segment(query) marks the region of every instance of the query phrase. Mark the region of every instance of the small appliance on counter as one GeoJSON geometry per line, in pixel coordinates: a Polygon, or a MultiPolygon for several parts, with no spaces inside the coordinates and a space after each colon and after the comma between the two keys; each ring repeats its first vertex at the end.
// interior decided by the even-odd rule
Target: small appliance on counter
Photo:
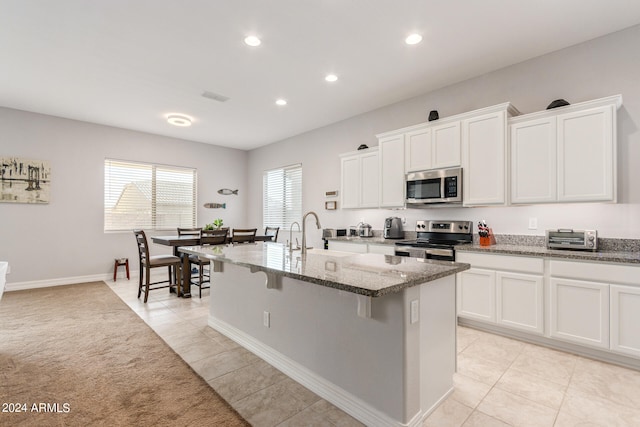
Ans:
{"type": "Polygon", "coordinates": [[[383,231],[383,237],[386,239],[400,239],[404,238],[403,228],[401,219],[397,217],[389,217],[385,219],[383,231]]]}
{"type": "Polygon", "coordinates": [[[362,222],[358,224],[358,236],[361,237],[373,237],[373,231],[371,225],[362,222]]]}
{"type": "Polygon", "coordinates": [[[322,238],[324,242],[324,249],[328,249],[329,244],[328,243],[328,239],[331,238],[346,236],[347,234],[347,229],[323,229],[322,232],[322,238]]]}
{"type": "Polygon", "coordinates": [[[597,230],[585,230],[563,229],[555,229],[553,230],[546,230],[546,245],[548,249],[564,249],[585,250],[589,250],[593,251],[597,250],[597,230]]]}

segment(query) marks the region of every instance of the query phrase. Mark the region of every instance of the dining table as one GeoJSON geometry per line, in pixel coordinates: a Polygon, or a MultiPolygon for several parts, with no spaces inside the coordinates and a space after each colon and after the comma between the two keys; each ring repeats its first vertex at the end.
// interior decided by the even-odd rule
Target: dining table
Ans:
{"type": "MultiPolygon", "coordinates": [[[[192,246],[198,246],[201,244],[201,240],[199,236],[191,235],[169,235],[165,236],[150,236],[153,243],[165,246],[169,246],[173,248],[173,255],[181,258],[182,262],[179,288],[178,297],[191,298],[190,287],[191,289],[191,264],[188,256],[179,252],[179,247],[192,246]]],[[[256,235],[255,240],[256,242],[273,240],[273,236],[263,235],[256,235]]],[[[227,244],[232,243],[231,237],[227,237],[227,244]]]]}

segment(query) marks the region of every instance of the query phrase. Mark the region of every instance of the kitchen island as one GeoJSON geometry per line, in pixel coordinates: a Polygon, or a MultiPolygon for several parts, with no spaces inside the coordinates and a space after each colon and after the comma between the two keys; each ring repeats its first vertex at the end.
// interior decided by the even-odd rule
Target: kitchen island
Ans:
{"type": "Polygon", "coordinates": [[[209,325],[245,347],[322,397],[369,426],[418,426],[452,392],[456,353],[455,274],[470,268],[467,264],[434,261],[375,254],[355,254],[311,249],[303,258],[298,252],[289,253],[287,247],[276,242],[239,245],[183,247],[179,251],[211,260],[211,288],[209,325]]]}

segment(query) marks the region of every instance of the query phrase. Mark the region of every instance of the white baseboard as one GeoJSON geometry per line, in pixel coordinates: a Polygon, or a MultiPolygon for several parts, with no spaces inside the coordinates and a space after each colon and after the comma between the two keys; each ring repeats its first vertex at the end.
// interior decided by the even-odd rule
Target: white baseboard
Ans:
{"type": "MultiPolygon", "coordinates": [[[[17,282],[13,283],[9,282],[6,283],[5,292],[42,288],[65,285],[91,282],[96,281],[102,281],[113,283],[113,273],[111,273],[69,277],[58,278],[33,281],[17,282]]],[[[130,282],[133,282],[137,284],[138,275],[138,271],[130,271],[130,282]]],[[[122,271],[118,273],[117,281],[127,280],[122,271]]],[[[154,278],[161,272],[156,272],[156,274],[152,273],[151,277],[154,278]]]]}
{"type": "MultiPolygon", "coordinates": [[[[414,416],[409,423],[402,423],[381,412],[352,394],[330,382],[293,360],[242,331],[218,319],[209,316],[208,325],[236,342],[321,397],[368,426],[373,427],[389,427],[393,426],[402,427],[417,427],[421,425],[423,419],[428,415],[421,411],[414,416]]],[[[435,408],[430,409],[429,413],[435,408]]]]}

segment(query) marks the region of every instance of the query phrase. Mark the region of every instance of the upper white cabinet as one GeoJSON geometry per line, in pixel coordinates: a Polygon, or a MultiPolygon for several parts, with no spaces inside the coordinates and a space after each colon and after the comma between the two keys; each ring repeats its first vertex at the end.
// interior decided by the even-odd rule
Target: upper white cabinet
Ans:
{"type": "Polygon", "coordinates": [[[528,203],[571,202],[616,201],[616,140],[616,111],[622,103],[621,95],[610,97],[517,117],[509,120],[511,157],[511,204],[528,203]]]}
{"type": "Polygon", "coordinates": [[[460,166],[460,153],[461,135],[460,128],[461,124],[459,119],[451,118],[439,124],[430,123],[421,125],[418,129],[409,130],[405,134],[405,172],[409,172],[451,167],[460,166]]]}
{"type": "Polygon", "coordinates": [[[379,185],[379,169],[378,148],[374,147],[368,149],[341,155],[341,190],[342,208],[367,208],[378,207],[379,185]]]}
{"type": "Polygon", "coordinates": [[[461,156],[463,172],[463,205],[467,206],[488,205],[504,205],[506,201],[506,185],[507,169],[506,165],[507,147],[507,130],[506,126],[508,116],[519,114],[517,110],[508,103],[475,111],[472,117],[462,120],[462,147],[461,156]]]}
{"type": "Polygon", "coordinates": [[[400,207],[404,206],[405,200],[405,170],[404,166],[405,156],[405,140],[404,135],[400,134],[379,139],[379,165],[380,181],[379,206],[388,208],[393,207],[400,207]]]}

